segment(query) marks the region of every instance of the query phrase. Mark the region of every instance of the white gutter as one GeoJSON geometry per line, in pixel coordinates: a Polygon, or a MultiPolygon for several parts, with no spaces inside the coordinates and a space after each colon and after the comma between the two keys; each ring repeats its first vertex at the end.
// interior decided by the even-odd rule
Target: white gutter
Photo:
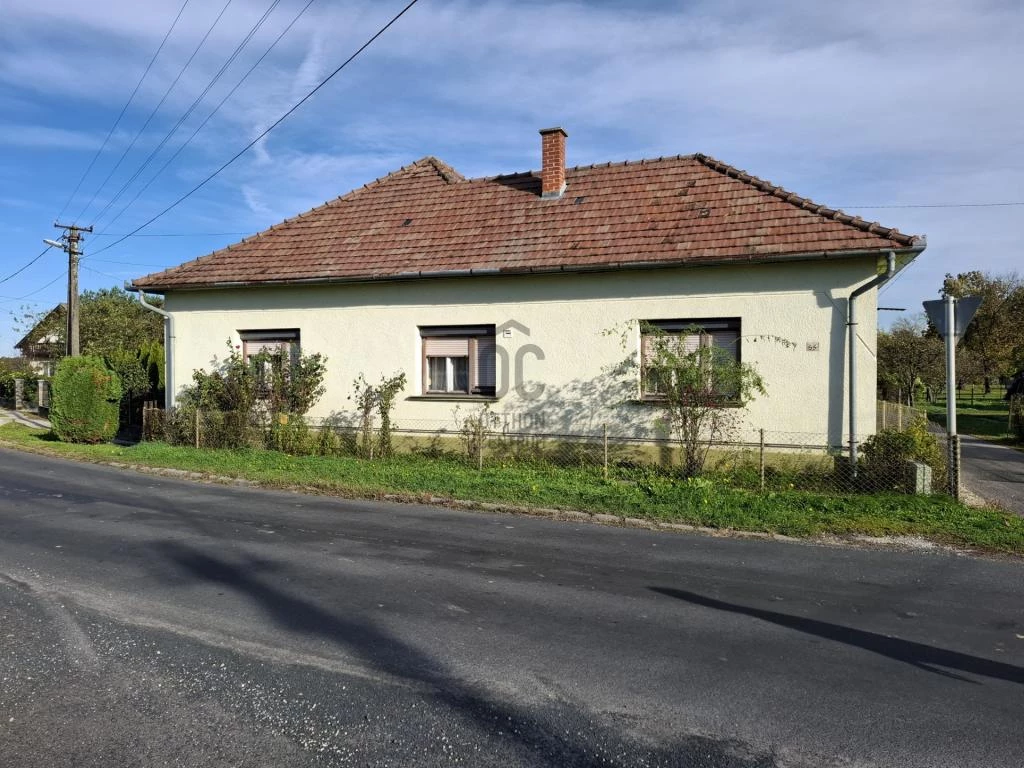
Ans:
{"type": "Polygon", "coordinates": [[[144,291],[126,283],[125,290],[138,291],[140,302],[143,307],[164,317],[165,367],[165,409],[171,409],[174,404],[173,366],[174,322],[173,315],[165,310],[148,303],[144,291]]]}
{"type": "Polygon", "coordinates": [[[889,281],[896,274],[896,256],[894,251],[889,251],[887,259],[887,268],[885,273],[878,275],[867,283],[854,290],[850,295],[848,301],[848,326],[849,388],[849,444],[851,468],[854,477],[857,472],[857,436],[856,359],[856,298],[862,294],[889,281]]]}

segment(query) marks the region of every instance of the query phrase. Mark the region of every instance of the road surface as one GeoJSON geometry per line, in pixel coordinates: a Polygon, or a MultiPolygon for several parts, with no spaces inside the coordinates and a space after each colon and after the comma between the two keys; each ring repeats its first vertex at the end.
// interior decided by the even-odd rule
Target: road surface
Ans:
{"type": "Polygon", "coordinates": [[[0,766],[22,768],[137,766],[675,766],[766,768],[785,766],[1019,766],[1024,755],[1024,568],[1019,561],[692,536],[198,484],[0,450],[0,766]]]}
{"type": "Polygon", "coordinates": [[[993,502],[1018,515],[1024,516],[1024,452],[977,438],[961,435],[961,483],[970,491],[988,501],[993,502]]]}

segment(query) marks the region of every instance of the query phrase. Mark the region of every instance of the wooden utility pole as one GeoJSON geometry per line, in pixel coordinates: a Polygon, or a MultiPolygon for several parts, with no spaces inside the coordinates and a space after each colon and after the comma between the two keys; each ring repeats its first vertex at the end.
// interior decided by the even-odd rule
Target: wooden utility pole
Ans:
{"type": "Polygon", "coordinates": [[[66,234],[63,239],[66,244],[64,248],[69,256],[66,343],[66,356],[78,356],[80,352],[78,270],[79,263],[82,253],[80,245],[83,232],[89,233],[93,232],[93,227],[80,227],[76,225],[65,225],[55,222],[54,226],[65,230],[66,234]]]}

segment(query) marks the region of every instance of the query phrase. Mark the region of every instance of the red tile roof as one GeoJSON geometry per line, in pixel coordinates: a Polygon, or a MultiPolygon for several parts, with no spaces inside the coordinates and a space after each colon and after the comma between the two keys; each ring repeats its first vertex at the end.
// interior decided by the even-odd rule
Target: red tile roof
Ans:
{"type": "Polygon", "coordinates": [[[173,268],[135,280],[135,287],[158,291],[235,285],[394,279],[474,273],[511,273],[758,261],[836,256],[849,251],[922,249],[925,241],[817,204],[702,154],[568,168],[566,193],[557,200],[541,200],[539,171],[468,180],[435,158],[428,157],[234,245],[173,268]]]}

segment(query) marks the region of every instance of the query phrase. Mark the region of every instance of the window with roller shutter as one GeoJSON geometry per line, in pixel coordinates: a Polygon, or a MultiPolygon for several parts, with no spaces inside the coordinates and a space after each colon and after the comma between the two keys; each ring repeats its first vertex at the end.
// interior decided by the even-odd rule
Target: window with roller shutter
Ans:
{"type": "Polygon", "coordinates": [[[262,385],[266,385],[270,380],[273,366],[278,364],[287,368],[298,360],[300,353],[300,329],[271,329],[269,330],[243,330],[239,332],[242,343],[242,354],[245,361],[252,364],[261,363],[254,369],[262,385]]]}
{"type": "MultiPolygon", "coordinates": [[[[641,343],[641,389],[643,398],[656,399],[662,397],[672,377],[671,370],[657,365],[657,345],[663,345],[675,354],[681,356],[693,354],[704,348],[713,350],[710,361],[712,367],[708,374],[714,389],[714,361],[740,362],[740,318],[653,320],[642,322],[641,343]]],[[[732,397],[735,393],[722,391],[718,393],[726,397],[732,397]]]]}
{"type": "Polygon", "coordinates": [[[491,325],[475,326],[428,326],[420,327],[422,345],[423,395],[463,395],[494,396],[496,387],[496,354],[495,327],[491,325]]]}

